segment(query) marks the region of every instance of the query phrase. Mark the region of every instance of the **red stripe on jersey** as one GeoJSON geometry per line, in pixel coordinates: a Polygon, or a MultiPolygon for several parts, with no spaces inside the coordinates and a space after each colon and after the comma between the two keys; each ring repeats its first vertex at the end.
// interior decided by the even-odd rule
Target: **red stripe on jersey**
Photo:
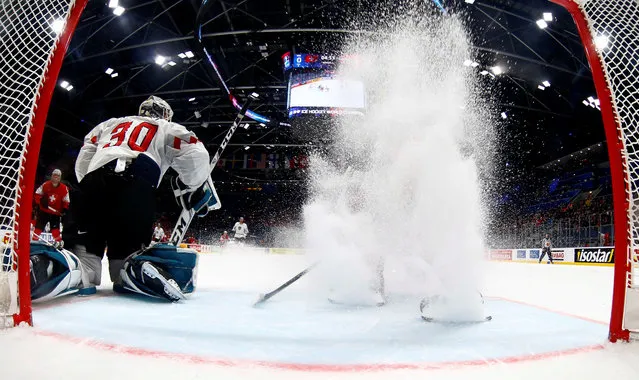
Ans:
{"type": "Polygon", "coordinates": [[[96,144],[97,142],[97,136],[93,136],[90,141],[91,141],[92,144],[96,144]]]}
{"type": "Polygon", "coordinates": [[[195,144],[199,141],[198,140],[196,137],[192,136],[191,135],[189,142],[191,144],[195,144]]]}
{"type": "Polygon", "coordinates": [[[177,137],[174,137],[174,142],[173,147],[176,149],[180,149],[181,143],[181,139],[177,137]]]}

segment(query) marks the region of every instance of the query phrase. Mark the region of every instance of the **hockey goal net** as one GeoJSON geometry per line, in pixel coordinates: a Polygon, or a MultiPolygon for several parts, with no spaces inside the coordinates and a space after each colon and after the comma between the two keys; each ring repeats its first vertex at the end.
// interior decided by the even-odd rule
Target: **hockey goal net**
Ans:
{"type": "Polygon", "coordinates": [[[639,102],[636,95],[639,89],[639,36],[637,28],[639,24],[639,0],[551,0],[566,8],[574,19],[590,65],[602,113],[609,154],[613,191],[615,238],[615,263],[614,286],[609,336],[611,341],[639,339],[639,129],[639,102]]]}
{"type": "Polygon", "coordinates": [[[0,229],[0,329],[25,322],[31,324],[31,312],[29,266],[30,225],[35,176],[41,139],[51,98],[65,53],[76,25],[87,0],[28,0],[4,1],[0,2],[0,148],[0,229]]]}

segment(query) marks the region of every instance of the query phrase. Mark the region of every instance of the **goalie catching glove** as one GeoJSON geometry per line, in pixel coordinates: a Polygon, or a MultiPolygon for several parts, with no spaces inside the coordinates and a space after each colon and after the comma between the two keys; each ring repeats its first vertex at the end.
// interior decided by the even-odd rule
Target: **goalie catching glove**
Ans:
{"type": "Polygon", "coordinates": [[[193,210],[197,216],[202,217],[206,215],[209,210],[214,210],[219,209],[221,206],[210,175],[207,180],[195,190],[189,189],[177,176],[172,180],[172,184],[174,195],[179,205],[186,209],[193,209],[193,210]]]}

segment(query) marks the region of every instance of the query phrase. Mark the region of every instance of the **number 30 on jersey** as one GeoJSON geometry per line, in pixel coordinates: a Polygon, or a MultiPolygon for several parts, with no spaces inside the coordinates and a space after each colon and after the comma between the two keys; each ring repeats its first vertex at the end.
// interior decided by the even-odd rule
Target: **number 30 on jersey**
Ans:
{"type": "Polygon", "coordinates": [[[115,146],[119,146],[124,143],[125,139],[129,148],[135,151],[141,152],[145,152],[148,148],[154,137],[159,126],[147,122],[143,122],[138,124],[132,128],[132,122],[124,122],[115,127],[112,132],[110,141],[104,145],[104,148],[115,146]]]}

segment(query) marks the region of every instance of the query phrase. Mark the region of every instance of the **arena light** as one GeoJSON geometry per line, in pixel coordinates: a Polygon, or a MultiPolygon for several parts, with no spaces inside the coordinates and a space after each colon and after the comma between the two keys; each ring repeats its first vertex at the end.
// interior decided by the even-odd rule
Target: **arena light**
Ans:
{"type": "Polygon", "coordinates": [[[184,53],[187,58],[193,58],[194,56],[194,54],[190,51],[188,51],[184,53]]]}
{"type": "Polygon", "coordinates": [[[492,73],[496,75],[499,75],[503,73],[504,72],[502,68],[500,66],[496,65],[491,68],[492,73]]]}
{"type": "Polygon", "coordinates": [[[71,84],[68,81],[64,80],[62,81],[61,81],[59,85],[64,89],[65,89],[71,84]]]}
{"type": "Polygon", "coordinates": [[[194,97],[191,98],[190,97],[188,101],[191,102],[195,101],[196,98],[194,97]]]}
{"type": "Polygon", "coordinates": [[[506,112],[502,112],[501,115],[502,119],[507,119],[507,117],[508,117],[506,112]]]}
{"type": "Polygon", "coordinates": [[[197,119],[201,118],[202,115],[201,114],[199,111],[194,111],[194,115],[196,118],[197,119]]]}
{"type": "Polygon", "coordinates": [[[590,103],[586,100],[583,100],[582,103],[586,106],[590,105],[588,104],[590,103]]]}
{"type": "Polygon", "coordinates": [[[170,66],[175,66],[176,64],[177,63],[173,61],[169,61],[168,64],[170,66]]]}
{"type": "Polygon", "coordinates": [[[483,70],[479,73],[484,76],[488,74],[488,71],[484,70],[483,70]]]}
{"type": "Polygon", "coordinates": [[[111,68],[107,68],[105,72],[107,75],[111,75],[114,71],[115,70],[111,68]]]}
{"type": "Polygon", "coordinates": [[[119,4],[119,1],[117,0],[110,0],[108,6],[108,7],[114,9],[112,8],[117,8],[119,4]]]}
{"type": "Polygon", "coordinates": [[[548,27],[548,25],[546,21],[542,19],[540,19],[536,21],[537,26],[541,29],[544,29],[548,27]]]}
{"type": "Polygon", "coordinates": [[[608,37],[604,35],[599,35],[594,38],[594,42],[595,46],[598,50],[602,50],[608,46],[608,41],[609,43],[608,37]]]}
{"type": "Polygon", "coordinates": [[[74,88],[73,85],[68,85],[66,88],[67,91],[70,91],[74,88]]]}
{"type": "Polygon", "coordinates": [[[547,22],[552,22],[553,20],[553,16],[551,12],[544,12],[543,15],[543,19],[547,22]]]}
{"type": "Polygon", "coordinates": [[[479,66],[479,63],[474,61],[471,63],[471,67],[475,68],[475,67],[479,66]]]}
{"type": "Polygon", "coordinates": [[[120,75],[116,72],[112,74],[111,73],[111,78],[115,78],[119,76],[120,75]]]}
{"type": "Polygon", "coordinates": [[[543,90],[545,90],[546,87],[542,85],[538,85],[538,89],[543,90]]]}
{"type": "Polygon", "coordinates": [[[125,10],[126,9],[120,6],[118,6],[113,10],[113,14],[117,16],[121,16],[124,12],[125,10]]]}
{"type": "Polygon", "coordinates": [[[550,87],[551,84],[550,83],[548,80],[546,80],[542,82],[542,85],[545,87],[550,87]]]}
{"type": "Polygon", "coordinates": [[[589,104],[588,105],[593,108],[595,108],[599,110],[601,110],[600,105],[600,100],[596,98],[590,97],[588,99],[589,104]]]}
{"type": "Polygon", "coordinates": [[[159,55],[158,54],[155,58],[155,63],[158,65],[162,66],[166,61],[166,57],[159,55]]]}
{"type": "Polygon", "coordinates": [[[243,126],[244,129],[248,129],[249,127],[249,123],[245,123],[243,126]]]}
{"type": "Polygon", "coordinates": [[[249,150],[250,148],[250,146],[246,146],[245,145],[244,150],[249,150]]]}
{"type": "Polygon", "coordinates": [[[186,54],[182,53],[179,53],[178,56],[179,58],[184,59],[186,58],[186,54]]]}
{"type": "Polygon", "coordinates": [[[65,21],[62,19],[55,19],[50,25],[52,30],[58,35],[64,30],[65,25],[65,21]]]}
{"type": "Polygon", "coordinates": [[[472,4],[474,4],[475,0],[465,0],[465,3],[472,4]]]}

